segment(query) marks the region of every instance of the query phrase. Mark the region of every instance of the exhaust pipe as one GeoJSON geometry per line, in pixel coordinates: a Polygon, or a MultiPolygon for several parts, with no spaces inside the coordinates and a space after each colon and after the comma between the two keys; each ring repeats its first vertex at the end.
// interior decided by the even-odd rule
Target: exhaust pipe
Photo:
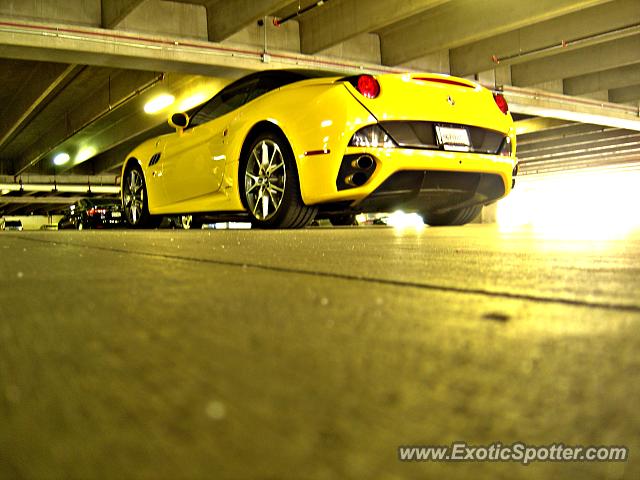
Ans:
{"type": "Polygon", "coordinates": [[[363,172],[355,172],[345,178],[345,183],[353,187],[359,187],[365,184],[368,180],[368,176],[363,172]]]}
{"type": "Polygon", "coordinates": [[[352,161],[352,167],[355,168],[363,170],[368,170],[374,166],[374,161],[372,157],[368,155],[363,155],[352,161]]]}

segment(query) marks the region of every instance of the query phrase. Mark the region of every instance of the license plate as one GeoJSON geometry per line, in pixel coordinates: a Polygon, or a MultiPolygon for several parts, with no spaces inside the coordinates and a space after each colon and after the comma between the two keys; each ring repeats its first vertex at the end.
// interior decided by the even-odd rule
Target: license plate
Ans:
{"type": "Polygon", "coordinates": [[[443,146],[445,150],[464,151],[470,151],[470,142],[468,132],[467,130],[463,128],[447,127],[436,125],[436,131],[439,144],[443,146]]]}
{"type": "Polygon", "coordinates": [[[121,216],[121,212],[112,212],[111,216],[113,217],[111,218],[120,218],[121,216]]]}

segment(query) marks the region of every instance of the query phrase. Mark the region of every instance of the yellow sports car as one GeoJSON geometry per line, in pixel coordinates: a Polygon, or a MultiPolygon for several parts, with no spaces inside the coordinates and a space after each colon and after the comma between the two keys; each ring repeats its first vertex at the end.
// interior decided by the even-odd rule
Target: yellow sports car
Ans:
{"type": "Polygon", "coordinates": [[[148,140],[132,151],[123,164],[122,197],[127,222],[133,227],[156,227],[164,215],[193,215],[193,226],[206,216],[245,218],[261,228],[300,228],[317,218],[328,218],[337,224],[357,213],[386,212],[398,209],[420,213],[428,225],[459,225],[471,221],[484,206],[506,195],[512,188],[517,165],[515,154],[515,129],[504,98],[469,80],[438,74],[393,74],[345,76],[333,73],[304,70],[272,70],[250,74],[227,86],[211,99],[187,113],[174,113],[168,121],[176,132],[148,140]]]}

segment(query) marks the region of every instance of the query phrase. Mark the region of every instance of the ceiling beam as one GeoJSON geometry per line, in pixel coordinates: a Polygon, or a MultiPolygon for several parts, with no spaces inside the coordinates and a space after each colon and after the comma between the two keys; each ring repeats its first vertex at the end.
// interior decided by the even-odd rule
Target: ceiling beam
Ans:
{"type": "Polygon", "coordinates": [[[640,166],[640,156],[637,151],[630,150],[623,152],[597,153],[561,159],[553,162],[534,162],[530,164],[522,162],[519,169],[519,176],[539,175],[564,173],[572,170],[587,171],[619,171],[632,170],[637,171],[640,166]]]}
{"type": "Polygon", "coordinates": [[[640,35],[633,36],[594,46],[575,50],[517,65],[511,67],[513,85],[525,87],[551,81],[583,75],[620,67],[640,62],[640,35]]]}
{"type": "Polygon", "coordinates": [[[400,22],[389,29],[381,32],[382,60],[385,65],[398,65],[439,50],[455,48],[516,29],[603,3],[608,0],[538,0],[534,2],[514,2],[510,0],[496,0],[489,2],[482,2],[475,0],[455,0],[432,9],[405,22],[400,22]]]}
{"type": "Polygon", "coordinates": [[[319,62],[318,57],[288,52],[270,51],[268,64],[264,62],[262,48],[232,45],[181,39],[170,40],[142,33],[132,33],[77,26],[71,28],[50,26],[28,21],[4,22],[0,20],[0,57],[27,60],[56,62],[152,71],[177,72],[228,78],[236,78],[251,71],[281,68],[321,68],[348,73],[359,72],[399,72],[404,70],[359,61],[353,62],[343,59],[336,61],[325,57],[319,62]]]}
{"type": "Polygon", "coordinates": [[[8,202],[9,205],[21,205],[64,204],[72,204],[85,197],[81,196],[68,197],[56,196],[29,197],[23,196],[16,196],[8,197],[4,196],[0,198],[1,202],[8,202]]]}
{"type": "Polygon", "coordinates": [[[571,121],[640,131],[640,117],[638,108],[634,107],[556,94],[536,89],[528,89],[509,86],[505,86],[503,92],[508,101],[511,111],[515,113],[566,120],[571,121]]]}
{"type": "Polygon", "coordinates": [[[534,117],[531,118],[514,122],[514,127],[515,125],[517,135],[524,135],[556,128],[574,124],[565,120],[541,117],[534,117]]]}
{"type": "Polygon", "coordinates": [[[411,17],[436,6],[445,3],[449,0],[333,0],[321,8],[316,9],[304,16],[300,17],[301,52],[312,54],[338,44],[363,33],[375,32],[394,23],[411,17]]]}
{"type": "MultiPolygon", "coordinates": [[[[149,88],[160,82],[162,77],[158,73],[148,72],[117,71],[108,75],[102,72],[105,76],[103,83],[99,85],[84,98],[67,98],[76,94],[73,90],[62,92],[57,99],[62,107],[68,109],[58,114],[62,119],[47,126],[47,130],[41,132],[37,140],[21,152],[21,159],[17,164],[14,174],[22,173],[35,165],[47,155],[56,152],[63,142],[79,134],[89,126],[95,124],[98,120],[115,112],[120,107],[138,96],[149,88]],[[70,107],[65,106],[67,101],[73,102],[70,107]]],[[[90,149],[94,150],[90,156],[97,154],[97,147],[96,140],[101,138],[98,132],[93,132],[94,139],[88,140],[84,146],[80,145],[73,151],[62,150],[74,159],[79,156],[85,156],[89,154],[90,149]]],[[[89,82],[89,78],[96,74],[93,69],[89,68],[77,77],[77,83],[89,82]]],[[[54,110],[57,105],[51,104],[54,110]]]]}
{"type": "Polygon", "coordinates": [[[74,184],[87,186],[92,185],[112,186],[117,185],[118,175],[65,175],[63,176],[49,175],[25,174],[17,177],[8,175],[0,175],[0,182],[3,186],[2,189],[8,189],[11,191],[20,191],[21,185],[40,184],[49,184],[52,190],[56,185],[65,185],[74,184]]]}
{"type": "Polygon", "coordinates": [[[79,71],[78,66],[72,65],[45,63],[38,63],[33,66],[27,80],[15,94],[11,103],[6,105],[4,109],[0,110],[0,151],[25,125],[34,114],[51,100],[58,90],[74,77],[79,71]]]}
{"type": "Polygon", "coordinates": [[[465,76],[494,68],[498,65],[512,65],[556,54],[578,48],[582,48],[631,35],[640,32],[640,7],[637,0],[620,0],[613,3],[607,3],[582,10],[475,42],[452,49],[450,53],[451,74],[465,76]]]}
{"type": "Polygon", "coordinates": [[[518,158],[522,159],[548,153],[555,153],[567,150],[603,146],[620,145],[632,142],[636,142],[640,140],[640,132],[621,129],[602,129],[604,130],[590,132],[580,135],[545,141],[541,141],[518,146],[518,158]]]}
{"type": "Polygon", "coordinates": [[[587,135],[600,135],[608,132],[621,131],[622,129],[615,127],[611,127],[581,123],[575,123],[557,127],[549,130],[534,132],[521,136],[518,140],[517,147],[520,148],[528,145],[532,145],[543,142],[560,141],[564,141],[579,137],[583,137],[587,135]]]}
{"type": "Polygon", "coordinates": [[[146,0],[102,0],[101,4],[102,6],[102,26],[105,28],[114,28],[138,6],[146,0]]]}
{"type": "MultiPolygon", "coordinates": [[[[635,85],[616,89],[609,90],[609,101],[616,103],[631,103],[640,104],[640,84],[635,85]]],[[[638,77],[637,81],[640,82],[640,77],[638,77]]]]}
{"type": "Polygon", "coordinates": [[[604,90],[608,90],[632,86],[637,84],[640,77],[640,62],[622,67],[600,71],[588,74],[564,79],[564,93],[571,95],[581,95],[604,90]]]}
{"type": "Polygon", "coordinates": [[[209,40],[216,42],[223,40],[246,27],[252,23],[267,16],[291,3],[290,0],[237,0],[233,1],[225,0],[216,0],[208,3],[207,8],[207,15],[209,35],[209,40]]]}

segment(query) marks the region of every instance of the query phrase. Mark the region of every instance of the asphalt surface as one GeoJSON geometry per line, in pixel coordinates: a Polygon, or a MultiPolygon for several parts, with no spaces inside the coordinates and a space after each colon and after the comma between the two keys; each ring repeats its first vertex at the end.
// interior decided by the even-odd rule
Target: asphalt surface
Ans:
{"type": "Polygon", "coordinates": [[[2,232],[0,236],[0,478],[128,479],[426,479],[640,478],[640,381],[640,232],[612,240],[542,237],[528,231],[501,232],[496,226],[477,226],[401,231],[388,228],[307,229],[302,231],[166,231],[2,232]],[[630,448],[630,460],[622,463],[473,463],[399,462],[399,445],[441,445],[456,441],[477,445],[520,441],[535,445],[624,445],[630,448]]]}

